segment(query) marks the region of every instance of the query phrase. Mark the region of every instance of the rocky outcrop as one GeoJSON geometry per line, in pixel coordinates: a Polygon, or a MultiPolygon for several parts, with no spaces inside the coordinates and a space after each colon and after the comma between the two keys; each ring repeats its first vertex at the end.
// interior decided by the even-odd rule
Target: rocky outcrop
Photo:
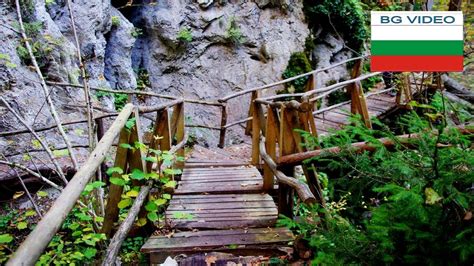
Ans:
{"type": "MultiPolygon", "coordinates": [[[[237,91],[279,80],[292,52],[302,50],[308,30],[303,17],[300,4],[296,3],[292,11],[288,12],[278,8],[261,8],[254,2],[230,2],[224,5],[215,4],[204,9],[190,1],[159,1],[154,5],[135,11],[132,21],[137,27],[143,28],[145,34],[139,38],[133,57],[134,67],[148,69],[153,90],[176,95],[182,95],[189,98],[216,99],[237,91]],[[178,34],[186,28],[192,35],[192,40],[188,42],[181,41],[178,34]]],[[[219,127],[219,109],[199,106],[190,106],[187,110],[187,116],[192,117],[191,123],[202,123],[219,127]]],[[[242,119],[247,114],[249,98],[240,98],[230,102],[230,120],[242,119]]],[[[218,133],[198,128],[193,134],[206,144],[215,145],[218,133]]],[[[231,134],[230,143],[243,141],[237,137],[242,134],[231,134]]]]}

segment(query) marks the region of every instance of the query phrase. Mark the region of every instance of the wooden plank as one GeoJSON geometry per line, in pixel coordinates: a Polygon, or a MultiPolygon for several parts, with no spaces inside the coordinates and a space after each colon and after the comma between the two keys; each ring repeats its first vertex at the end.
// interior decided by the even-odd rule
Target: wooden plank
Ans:
{"type": "Polygon", "coordinates": [[[203,184],[222,183],[236,182],[247,183],[257,184],[263,183],[263,180],[260,178],[239,177],[225,178],[225,177],[221,179],[209,179],[193,180],[191,179],[187,180],[183,180],[178,183],[178,185],[199,184],[203,184]]]}
{"type": "Polygon", "coordinates": [[[264,227],[273,226],[276,222],[276,217],[272,218],[267,218],[263,219],[259,218],[242,220],[235,220],[235,219],[223,221],[199,221],[195,222],[191,221],[167,221],[170,226],[174,228],[187,229],[212,229],[233,228],[264,227]]]}
{"type": "MultiPolygon", "coordinates": [[[[274,160],[276,160],[276,144],[278,136],[278,129],[276,111],[270,106],[267,113],[267,120],[265,138],[265,148],[270,157],[274,160]]],[[[264,176],[263,191],[267,191],[273,188],[274,182],[274,177],[273,173],[266,163],[264,166],[264,176]]]]}
{"type": "Polygon", "coordinates": [[[220,194],[201,194],[199,195],[173,195],[173,199],[191,199],[210,198],[221,198],[225,197],[228,198],[243,199],[256,197],[255,198],[267,197],[267,194],[228,194],[224,195],[220,194]]]}
{"type": "Polygon", "coordinates": [[[253,110],[254,110],[252,118],[252,157],[251,164],[255,166],[259,164],[260,162],[259,144],[260,140],[260,130],[261,132],[260,123],[260,119],[258,110],[259,108],[259,103],[258,103],[254,101],[254,102],[251,103],[254,105],[253,110]]]}
{"type": "Polygon", "coordinates": [[[190,214],[194,218],[200,218],[233,217],[241,218],[250,217],[270,216],[277,217],[278,213],[276,208],[272,209],[264,209],[264,211],[258,211],[248,212],[248,210],[243,209],[238,212],[233,210],[229,211],[218,210],[222,212],[213,212],[193,211],[189,211],[185,212],[179,211],[170,211],[165,213],[167,217],[174,217],[174,214],[178,216],[182,214],[190,214]]]}
{"type": "Polygon", "coordinates": [[[215,163],[187,163],[186,162],[185,167],[189,169],[194,168],[214,168],[221,167],[219,168],[226,167],[232,167],[244,165],[250,165],[250,163],[232,162],[217,162],[215,163]]]}
{"type": "Polygon", "coordinates": [[[275,205],[273,201],[268,201],[254,202],[250,201],[248,202],[222,202],[218,204],[212,203],[202,203],[192,204],[188,203],[184,204],[179,204],[175,203],[169,206],[167,210],[171,211],[172,210],[178,211],[185,210],[189,210],[212,209],[231,209],[254,208],[275,208],[275,205]]]}
{"type": "Polygon", "coordinates": [[[225,195],[225,197],[214,197],[192,198],[191,197],[185,198],[181,198],[177,199],[173,198],[170,202],[170,205],[177,204],[185,204],[208,203],[212,203],[235,202],[241,202],[260,201],[258,202],[268,201],[272,202],[274,200],[267,194],[257,194],[253,195],[247,195],[231,196],[225,195]]]}
{"type": "Polygon", "coordinates": [[[257,193],[262,191],[263,182],[257,185],[250,185],[242,186],[238,183],[226,186],[221,186],[217,185],[213,186],[209,185],[203,186],[182,186],[175,191],[175,194],[183,194],[218,193],[257,193]]]}
{"type": "Polygon", "coordinates": [[[251,215],[254,213],[274,213],[278,214],[277,209],[274,207],[270,208],[266,207],[261,207],[263,208],[255,208],[247,209],[249,208],[233,209],[216,209],[194,210],[169,210],[165,212],[168,216],[176,214],[187,214],[187,213],[196,215],[200,215],[213,214],[211,215],[222,214],[224,215],[229,214],[247,214],[251,215]]]}
{"type": "Polygon", "coordinates": [[[141,249],[142,252],[150,253],[158,250],[163,251],[171,251],[179,249],[185,249],[194,250],[196,247],[201,248],[206,248],[219,247],[233,245],[254,245],[277,244],[287,244],[287,242],[294,240],[294,236],[288,229],[284,228],[266,229],[268,228],[258,228],[254,229],[250,228],[249,229],[219,230],[175,233],[171,238],[164,236],[150,238],[141,249]]]}

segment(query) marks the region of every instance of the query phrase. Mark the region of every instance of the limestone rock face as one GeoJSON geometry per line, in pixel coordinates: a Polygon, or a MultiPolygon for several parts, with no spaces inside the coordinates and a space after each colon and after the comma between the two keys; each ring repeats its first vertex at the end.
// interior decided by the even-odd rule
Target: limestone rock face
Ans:
{"type": "MultiPolygon", "coordinates": [[[[303,50],[305,37],[310,33],[304,21],[301,3],[296,3],[291,11],[286,11],[279,8],[268,8],[262,9],[254,2],[244,2],[238,1],[219,6],[213,5],[204,10],[191,1],[160,1],[156,5],[148,7],[134,14],[132,22],[145,30],[145,34],[139,39],[133,55],[134,67],[147,69],[151,79],[152,88],[157,91],[177,95],[182,95],[188,98],[217,99],[238,91],[279,80],[292,52],[303,50]],[[192,42],[183,42],[178,38],[179,32],[186,28],[192,35],[192,42]]],[[[191,123],[202,123],[219,127],[219,109],[190,105],[186,111],[188,116],[192,117],[191,123]]],[[[229,102],[229,122],[246,117],[250,97],[242,97],[229,102]]],[[[218,132],[195,128],[192,133],[205,143],[215,146],[218,132]]],[[[242,142],[231,130],[229,143],[242,142]]]]}

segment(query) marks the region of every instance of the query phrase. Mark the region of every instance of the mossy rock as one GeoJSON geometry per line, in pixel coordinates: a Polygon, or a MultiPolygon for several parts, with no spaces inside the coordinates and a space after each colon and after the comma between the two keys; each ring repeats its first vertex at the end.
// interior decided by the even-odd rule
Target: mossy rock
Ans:
{"type": "MultiPolygon", "coordinates": [[[[286,79],[302,74],[312,71],[312,68],[308,58],[304,52],[296,52],[291,55],[289,60],[288,65],[282,75],[282,79],[286,79]]],[[[286,85],[285,91],[279,93],[296,93],[303,92],[309,77],[304,77],[295,80],[291,82],[286,85]]]]}

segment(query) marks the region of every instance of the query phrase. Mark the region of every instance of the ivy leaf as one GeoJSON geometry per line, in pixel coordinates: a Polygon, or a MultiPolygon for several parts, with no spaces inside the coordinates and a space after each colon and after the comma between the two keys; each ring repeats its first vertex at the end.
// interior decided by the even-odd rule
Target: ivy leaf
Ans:
{"type": "Polygon", "coordinates": [[[143,180],[145,177],[145,173],[142,173],[144,172],[138,169],[133,169],[133,170],[130,177],[133,179],[138,180],[143,180]]]}
{"type": "Polygon", "coordinates": [[[162,197],[164,199],[170,200],[171,199],[171,195],[169,194],[163,194],[162,197]]]}
{"type": "Polygon", "coordinates": [[[150,212],[156,212],[158,208],[157,205],[158,204],[156,204],[152,201],[151,201],[147,203],[145,207],[146,210],[150,212]]]}
{"type": "Polygon", "coordinates": [[[113,184],[117,185],[118,186],[124,186],[126,183],[126,181],[121,178],[110,178],[110,182],[113,184]]]}
{"type": "Polygon", "coordinates": [[[129,199],[124,199],[119,202],[118,204],[118,208],[123,209],[131,205],[132,204],[132,200],[128,198],[129,199]]]}
{"type": "Polygon", "coordinates": [[[119,167],[114,167],[107,169],[106,173],[108,174],[106,175],[112,176],[113,174],[114,173],[123,174],[123,169],[122,169],[119,167]]]}
{"type": "Polygon", "coordinates": [[[19,222],[17,225],[17,229],[22,230],[27,228],[28,227],[28,223],[23,221],[24,222],[19,222]]]}
{"type": "Polygon", "coordinates": [[[147,218],[151,221],[154,222],[158,220],[158,216],[156,212],[150,212],[147,214],[147,218]]]}
{"type": "Polygon", "coordinates": [[[172,175],[178,175],[182,173],[180,169],[165,169],[164,172],[165,174],[172,175]]]}
{"type": "Polygon", "coordinates": [[[128,197],[133,198],[138,196],[139,192],[135,190],[131,190],[127,192],[126,195],[128,197]]]}
{"type": "Polygon", "coordinates": [[[3,234],[1,235],[0,236],[0,244],[9,243],[13,240],[13,237],[9,234],[3,234]]]}
{"type": "Polygon", "coordinates": [[[145,160],[146,161],[154,163],[157,163],[158,161],[159,160],[155,157],[146,157],[145,160]]]}

